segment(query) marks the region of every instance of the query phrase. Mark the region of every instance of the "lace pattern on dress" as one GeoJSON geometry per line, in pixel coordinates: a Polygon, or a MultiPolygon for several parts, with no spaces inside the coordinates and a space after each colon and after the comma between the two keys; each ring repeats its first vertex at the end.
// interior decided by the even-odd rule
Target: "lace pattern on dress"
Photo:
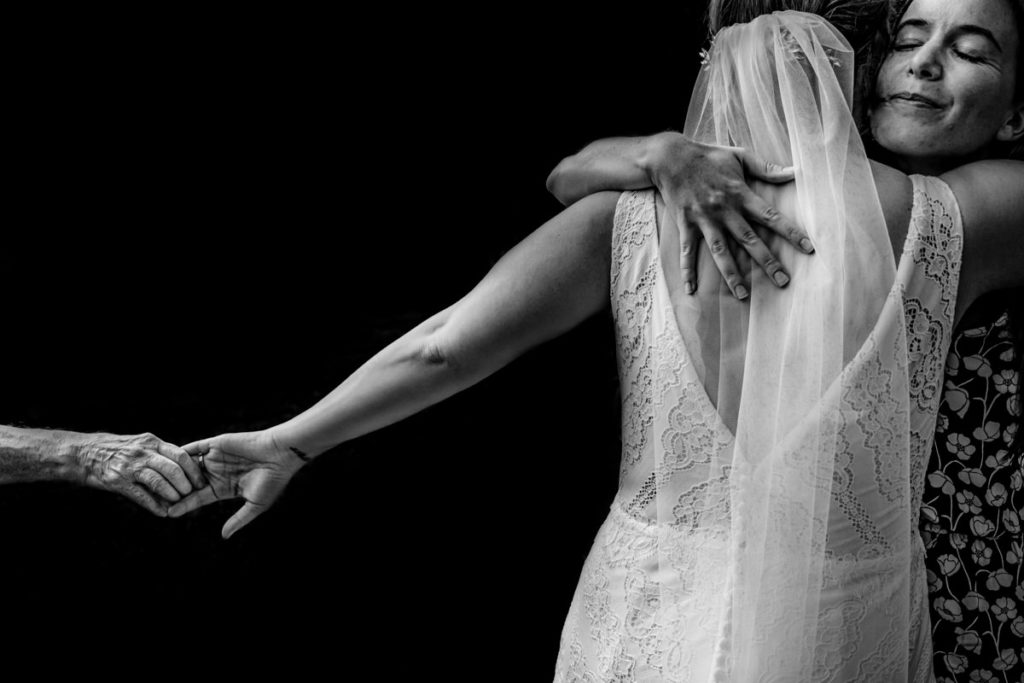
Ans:
{"type": "MultiPolygon", "coordinates": [[[[713,671],[728,672],[728,622],[732,617],[724,607],[729,548],[725,540],[732,518],[729,496],[732,471],[727,458],[733,440],[703,388],[680,337],[660,269],[653,192],[625,192],[618,201],[613,232],[611,290],[622,395],[623,444],[620,489],[588,557],[563,630],[555,681],[623,682],[712,680],[713,671]],[[656,491],[673,491],[671,514],[652,509],[656,491]],[[670,548],[670,557],[659,557],[659,548],[670,548]]],[[[832,500],[823,596],[830,596],[819,612],[819,640],[814,652],[817,681],[930,680],[930,660],[922,543],[915,530],[927,454],[931,443],[942,372],[933,355],[949,347],[962,240],[954,199],[942,181],[916,176],[912,224],[883,320],[838,382],[837,414],[824,420],[842,444],[830,483],[832,500]],[[920,462],[899,462],[885,456],[901,439],[920,462]],[[911,396],[911,416],[893,409],[889,397],[900,390],[911,396]],[[891,362],[895,348],[913,349],[907,362],[891,362]]],[[[821,486],[814,472],[807,472],[808,485],[821,486]]],[[[801,458],[801,444],[795,444],[792,457],[801,458]]]]}

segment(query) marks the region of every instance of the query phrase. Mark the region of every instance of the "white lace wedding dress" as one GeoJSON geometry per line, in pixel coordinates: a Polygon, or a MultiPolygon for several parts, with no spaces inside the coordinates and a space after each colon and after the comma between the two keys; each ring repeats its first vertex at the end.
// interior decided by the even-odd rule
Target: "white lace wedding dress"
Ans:
{"type": "MultiPolygon", "coordinates": [[[[735,626],[750,620],[756,630],[751,643],[789,626],[785,616],[746,614],[733,589],[745,567],[737,567],[735,517],[741,516],[733,465],[728,460],[734,436],[710,399],[677,321],[661,261],[654,191],[624,192],[614,215],[611,286],[622,396],[622,452],[619,490],[587,558],[564,626],[555,674],[555,682],[690,682],[720,680],[782,680],[772,674],[774,663],[789,654],[764,649],[748,675],[733,674],[735,626]],[[671,507],[659,510],[655,501],[667,476],[672,479],[671,507]]],[[[814,681],[928,681],[931,657],[922,542],[916,532],[925,466],[934,429],[944,363],[951,336],[962,240],[959,212],[950,189],[938,179],[913,175],[914,197],[912,217],[892,291],[866,344],[843,370],[842,394],[823,421],[836,428],[836,457],[825,486],[827,517],[820,600],[815,606],[816,642],[812,644],[814,681]],[[903,362],[889,351],[906,342],[903,362]],[[906,371],[904,385],[888,367],[906,371]],[[910,453],[909,460],[889,453],[910,453]]],[[[745,486],[758,486],[757,469],[745,486]]]]}

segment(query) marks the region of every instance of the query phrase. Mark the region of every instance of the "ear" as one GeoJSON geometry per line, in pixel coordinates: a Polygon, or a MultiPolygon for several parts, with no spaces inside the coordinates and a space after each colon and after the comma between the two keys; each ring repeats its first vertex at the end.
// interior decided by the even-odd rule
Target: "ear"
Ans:
{"type": "Polygon", "coordinates": [[[1013,104],[1006,120],[997,133],[996,139],[1001,142],[1013,142],[1024,138],[1024,100],[1013,104]]]}

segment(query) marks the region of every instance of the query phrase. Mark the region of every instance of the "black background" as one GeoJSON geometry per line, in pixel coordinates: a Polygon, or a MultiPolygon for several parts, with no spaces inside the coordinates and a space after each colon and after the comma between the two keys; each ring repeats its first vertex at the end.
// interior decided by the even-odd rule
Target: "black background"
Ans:
{"type": "MultiPolygon", "coordinates": [[[[702,2],[655,17],[642,17],[626,5],[614,14],[576,16],[382,7],[339,15],[277,9],[274,13],[44,16],[24,20],[6,98],[13,178],[3,239],[3,372],[0,424],[124,433],[151,431],[171,442],[272,425],[313,404],[383,345],[468,291],[506,250],[561,208],[543,187],[555,163],[594,138],[681,127],[704,36],[702,2]]],[[[152,661],[162,670],[190,669],[201,651],[207,672],[255,673],[274,662],[359,680],[402,680],[428,672],[453,680],[549,680],[560,631],[582,564],[617,486],[619,413],[611,317],[606,313],[518,361],[485,383],[400,424],[338,447],[300,472],[275,508],[225,543],[218,531],[237,503],[214,505],[181,520],[157,519],[118,496],[61,484],[9,485],[0,490],[0,542],[5,622],[47,654],[35,666],[54,667],[73,643],[107,673],[152,661]]]]}

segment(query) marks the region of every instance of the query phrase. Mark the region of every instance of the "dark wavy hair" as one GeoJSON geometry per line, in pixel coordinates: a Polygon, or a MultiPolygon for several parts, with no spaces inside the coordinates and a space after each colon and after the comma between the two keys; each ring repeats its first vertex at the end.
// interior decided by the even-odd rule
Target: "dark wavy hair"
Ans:
{"type": "MultiPolygon", "coordinates": [[[[1024,100],[1024,0],[1007,0],[1013,12],[1018,38],[1016,63],[1015,100],[1020,101],[1024,100]]],[[[1006,157],[1019,160],[1024,160],[1024,138],[1009,144],[1005,152],[1006,157]]]]}
{"type": "Polygon", "coordinates": [[[885,28],[890,11],[890,0],[711,0],[708,9],[708,25],[712,33],[732,24],[748,22],[761,15],[775,11],[789,10],[806,12],[820,15],[831,23],[842,33],[857,51],[869,44],[878,30],[885,28]]]}

